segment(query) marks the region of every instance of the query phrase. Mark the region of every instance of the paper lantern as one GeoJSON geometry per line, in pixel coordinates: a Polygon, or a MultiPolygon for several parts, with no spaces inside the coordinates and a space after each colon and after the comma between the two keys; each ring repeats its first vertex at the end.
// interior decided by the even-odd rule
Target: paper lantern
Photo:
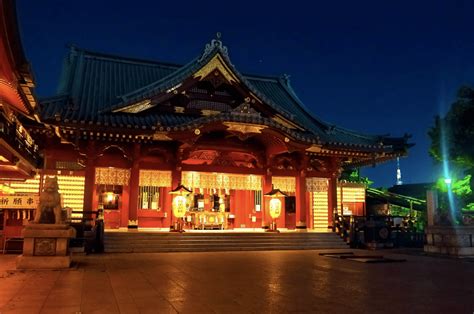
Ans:
{"type": "Polygon", "coordinates": [[[281,215],[282,205],[282,201],[277,198],[272,198],[269,203],[270,207],[269,210],[270,216],[273,218],[271,219],[276,219],[281,215]]]}
{"type": "Polygon", "coordinates": [[[181,218],[185,216],[187,207],[187,200],[185,196],[181,195],[178,195],[174,197],[172,206],[173,214],[176,218],[181,218]]]}

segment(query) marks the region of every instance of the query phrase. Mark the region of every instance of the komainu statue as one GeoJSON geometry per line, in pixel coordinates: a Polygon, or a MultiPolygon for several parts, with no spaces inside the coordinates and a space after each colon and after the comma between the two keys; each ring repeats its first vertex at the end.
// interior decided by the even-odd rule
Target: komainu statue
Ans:
{"type": "Polygon", "coordinates": [[[34,222],[37,223],[55,224],[59,224],[63,223],[61,208],[61,197],[58,191],[59,190],[57,177],[46,177],[42,192],[40,193],[39,204],[36,210],[34,222]]]}

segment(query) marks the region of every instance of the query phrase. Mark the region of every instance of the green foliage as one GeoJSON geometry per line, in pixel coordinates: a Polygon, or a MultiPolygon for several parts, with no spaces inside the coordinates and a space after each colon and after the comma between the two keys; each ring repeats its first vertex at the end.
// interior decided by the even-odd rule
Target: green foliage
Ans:
{"type": "MultiPolygon", "coordinates": [[[[463,198],[467,197],[472,194],[471,183],[471,176],[472,178],[471,174],[467,175],[462,179],[457,180],[455,179],[452,180],[451,187],[452,192],[457,196],[463,198]]],[[[444,181],[444,178],[439,178],[436,184],[437,189],[444,192],[447,192],[448,186],[444,181]]]]}
{"type": "Polygon", "coordinates": [[[474,203],[470,203],[466,205],[463,209],[463,211],[473,211],[474,213],[474,203]]]}
{"type": "Polygon", "coordinates": [[[474,89],[470,87],[461,87],[458,92],[457,99],[452,105],[450,109],[444,117],[437,116],[433,127],[429,130],[428,134],[432,141],[430,149],[430,155],[436,160],[441,162],[445,158],[451,163],[465,170],[469,170],[474,171],[474,89]],[[442,146],[445,142],[447,156],[443,156],[443,151],[442,146]]]}
{"type": "Polygon", "coordinates": [[[409,216],[410,214],[410,209],[405,207],[399,206],[392,204],[390,206],[390,214],[394,216],[409,216]]]}
{"type": "Polygon", "coordinates": [[[357,183],[361,183],[365,185],[367,187],[371,186],[373,183],[373,181],[369,180],[368,177],[361,177],[360,174],[359,169],[354,169],[352,170],[347,170],[342,173],[340,179],[349,182],[357,183]]]}
{"type": "MultiPolygon", "coordinates": [[[[474,201],[474,195],[472,191],[474,187],[474,90],[472,87],[461,87],[458,92],[456,101],[452,104],[450,109],[444,117],[436,116],[433,127],[427,132],[431,139],[430,155],[438,162],[448,162],[450,170],[455,174],[459,174],[465,178],[458,180],[453,180],[451,186],[453,193],[457,196],[455,201],[457,210],[471,208],[474,201]]],[[[445,192],[447,191],[447,187],[443,180],[439,180],[436,185],[439,190],[445,192]]],[[[447,207],[447,201],[446,197],[441,195],[441,199],[440,204],[447,207]]]]}

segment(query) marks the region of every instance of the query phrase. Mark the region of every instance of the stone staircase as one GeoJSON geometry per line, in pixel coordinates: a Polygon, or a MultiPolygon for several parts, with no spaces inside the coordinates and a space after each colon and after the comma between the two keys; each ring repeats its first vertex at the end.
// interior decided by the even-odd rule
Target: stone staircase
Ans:
{"type": "Polygon", "coordinates": [[[190,232],[181,234],[177,233],[143,232],[106,232],[104,238],[105,253],[126,253],[135,252],[140,253],[163,252],[198,252],[221,251],[252,251],[275,250],[301,250],[347,248],[347,246],[341,238],[335,233],[316,233],[312,232],[296,233],[251,233],[247,232],[243,233],[221,233],[209,231],[200,233],[190,232]]]}

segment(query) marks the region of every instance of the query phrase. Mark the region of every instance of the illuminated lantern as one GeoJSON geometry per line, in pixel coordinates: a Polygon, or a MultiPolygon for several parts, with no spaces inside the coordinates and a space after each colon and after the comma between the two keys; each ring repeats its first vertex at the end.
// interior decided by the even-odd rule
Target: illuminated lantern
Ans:
{"type": "Polygon", "coordinates": [[[173,200],[172,208],[173,214],[176,218],[182,218],[185,216],[187,207],[187,200],[185,196],[181,195],[177,195],[173,200]]]}
{"type": "Polygon", "coordinates": [[[271,217],[273,221],[271,226],[269,230],[266,231],[280,232],[277,230],[276,219],[281,215],[282,207],[282,203],[279,197],[285,197],[288,195],[284,193],[279,189],[274,189],[272,186],[272,190],[263,196],[271,198],[269,202],[269,212],[271,217]]]}
{"type": "Polygon", "coordinates": [[[111,192],[107,192],[106,194],[106,198],[107,202],[111,203],[114,199],[114,194],[111,192]]]}
{"type": "Polygon", "coordinates": [[[181,184],[177,185],[179,186],[168,193],[176,195],[173,199],[172,204],[172,210],[173,214],[177,219],[176,226],[174,231],[180,232],[184,232],[182,224],[182,219],[185,215],[187,210],[187,200],[186,195],[192,192],[181,184]]]}
{"type": "Polygon", "coordinates": [[[272,198],[269,203],[269,212],[272,219],[276,219],[281,215],[282,203],[278,198],[272,198]]]}

